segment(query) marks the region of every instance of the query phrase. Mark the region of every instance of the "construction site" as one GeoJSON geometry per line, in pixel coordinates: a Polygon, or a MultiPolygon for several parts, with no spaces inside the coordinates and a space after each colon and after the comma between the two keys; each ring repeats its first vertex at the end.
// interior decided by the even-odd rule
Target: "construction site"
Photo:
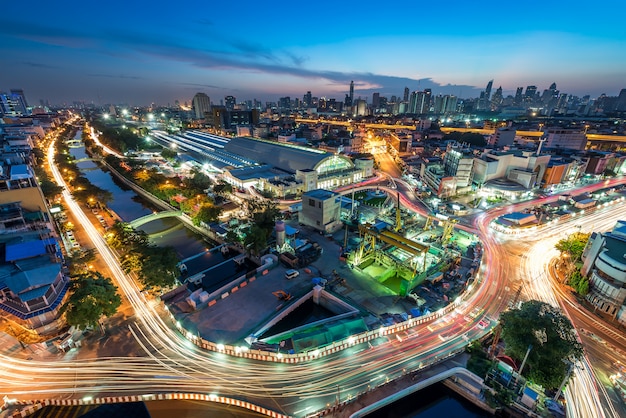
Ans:
{"type": "Polygon", "coordinates": [[[372,222],[358,225],[358,245],[349,252],[346,261],[352,269],[367,275],[373,280],[383,285],[397,296],[411,298],[419,305],[426,305],[435,293],[439,293],[443,303],[456,296],[459,287],[467,284],[468,273],[472,268],[472,264],[477,267],[478,261],[473,259],[468,268],[463,269],[462,259],[473,255],[476,243],[476,237],[455,228],[456,220],[443,215],[423,217],[402,211],[398,199],[396,204],[381,208],[379,216],[372,222]]]}

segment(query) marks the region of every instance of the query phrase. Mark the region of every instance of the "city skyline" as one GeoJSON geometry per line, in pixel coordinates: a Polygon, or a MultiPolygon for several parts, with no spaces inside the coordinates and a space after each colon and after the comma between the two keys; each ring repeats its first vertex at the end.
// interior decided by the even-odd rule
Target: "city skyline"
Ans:
{"type": "Polygon", "coordinates": [[[603,10],[585,9],[585,14],[561,0],[542,7],[541,11],[512,15],[513,10],[503,10],[501,3],[485,2],[480,7],[454,2],[444,11],[434,5],[397,4],[392,8],[374,8],[364,4],[318,4],[298,12],[291,3],[276,3],[270,8],[215,4],[208,9],[199,2],[191,2],[184,8],[173,8],[170,3],[140,2],[128,5],[115,0],[86,11],[83,3],[70,1],[62,8],[44,1],[33,7],[46,20],[34,20],[15,4],[6,5],[0,23],[0,65],[3,69],[0,90],[23,88],[31,104],[43,99],[54,103],[78,101],[138,105],[190,102],[196,92],[205,92],[215,104],[229,94],[241,99],[277,100],[281,95],[299,99],[309,90],[314,96],[343,99],[354,79],[355,97],[370,100],[375,91],[386,97],[401,96],[405,87],[414,90],[432,89],[433,94],[451,94],[462,98],[477,97],[489,80],[494,80],[493,87],[503,86],[503,95],[515,95],[515,88],[536,85],[539,93],[555,81],[562,92],[581,96],[618,95],[626,76],[626,32],[618,21],[623,4],[615,4],[608,16],[603,10]],[[594,21],[603,21],[602,25],[588,25],[594,21]]]}

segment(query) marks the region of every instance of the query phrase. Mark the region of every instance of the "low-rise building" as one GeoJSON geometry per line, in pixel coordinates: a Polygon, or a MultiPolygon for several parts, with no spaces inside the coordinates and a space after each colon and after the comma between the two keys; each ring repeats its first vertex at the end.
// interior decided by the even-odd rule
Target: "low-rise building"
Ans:
{"type": "Polygon", "coordinates": [[[583,265],[581,269],[582,274],[589,277],[590,285],[590,291],[586,298],[598,309],[617,318],[621,323],[626,323],[626,308],[624,304],[626,297],[626,221],[619,221],[611,231],[606,233],[593,232],[582,254],[583,265]]]}
{"type": "Polygon", "coordinates": [[[302,209],[299,213],[299,223],[309,226],[323,233],[331,233],[339,229],[342,225],[340,216],[342,199],[339,194],[331,191],[320,189],[304,192],[302,200],[302,209]]]}

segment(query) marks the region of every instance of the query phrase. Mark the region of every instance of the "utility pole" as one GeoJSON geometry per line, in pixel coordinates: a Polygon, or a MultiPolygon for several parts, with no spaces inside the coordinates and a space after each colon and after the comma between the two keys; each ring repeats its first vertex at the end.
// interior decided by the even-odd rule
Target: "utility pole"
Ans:
{"type": "Polygon", "coordinates": [[[564,389],[566,384],[568,381],[573,370],[574,364],[570,362],[570,365],[566,374],[561,384],[560,385],[558,390],[553,399],[554,401],[558,401],[559,398],[564,389]]]}

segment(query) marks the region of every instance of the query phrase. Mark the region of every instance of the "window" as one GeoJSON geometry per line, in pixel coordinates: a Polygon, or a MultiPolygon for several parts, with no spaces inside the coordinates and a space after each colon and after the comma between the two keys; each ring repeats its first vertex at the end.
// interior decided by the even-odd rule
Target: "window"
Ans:
{"type": "Polygon", "coordinates": [[[322,208],[322,202],[320,202],[322,201],[318,202],[318,208],[322,208]]]}
{"type": "Polygon", "coordinates": [[[314,208],[315,204],[315,200],[313,199],[309,199],[309,206],[313,206],[314,208]]]}

